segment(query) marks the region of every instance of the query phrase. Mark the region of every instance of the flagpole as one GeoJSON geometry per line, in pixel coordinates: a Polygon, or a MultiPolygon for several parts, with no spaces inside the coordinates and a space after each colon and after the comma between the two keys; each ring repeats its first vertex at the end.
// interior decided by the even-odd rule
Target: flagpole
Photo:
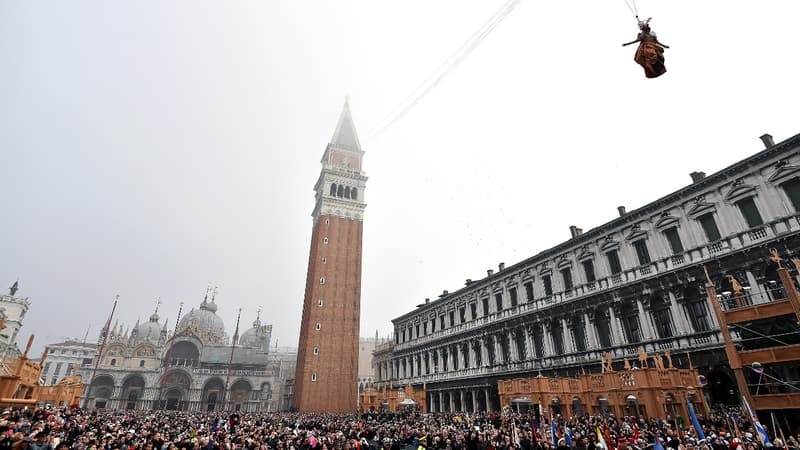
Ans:
{"type": "MultiPolygon", "coordinates": [[[[238,339],[239,326],[241,314],[241,308],[239,308],[237,318],[235,330],[234,335],[232,340],[231,351],[227,371],[225,384],[225,388],[223,394],[225,396],[227,396],[232,364],[235,350],[238,339]]],[[[223,405],[224,406],[227,402],[227,397],[223,405]]]]}
{"type": "MultiPolygon", "coordinates": [[[[173,333],[169,340],[167,352],[165,356],[164,367],[161,377],[159,381],[160,386],[159,391],[162,391],[163,387],[166,382],[166,374],[171,362],[171,357],[174,345],[174,341],[176,337],[179,323],[181,319],[182,312],[183,302],[180,302],[179,309],[173,333]]],[[[161,398],[156,401],[160,402],[161,398]]]]}
{"type": "Polygon", "coordinates": [[[110,327],[119,299],[119,294],[117,294],[114,301],[111,312],[104,328],[103,333],[103,338],[98,349],[97,355],[94,367],[90,378],[84,407],[88,407],[92,387],[103,352],[110,331],[110,327]]]}

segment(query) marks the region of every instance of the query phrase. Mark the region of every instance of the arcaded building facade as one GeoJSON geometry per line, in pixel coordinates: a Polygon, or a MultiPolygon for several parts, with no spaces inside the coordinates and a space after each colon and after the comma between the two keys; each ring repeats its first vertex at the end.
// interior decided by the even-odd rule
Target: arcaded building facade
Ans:
{"type": "Polygon", "coordinates": [[[285,394],[288,382],[294,374],[295,353],[270,349],[272,326],[262,323],[258,315],[249,327],[243,318],[238,334],[234,331],[232,339],[226,332],[222,318],[217,315],[217,306],[213,294],[209,301],[207,294],[199,306],[183,313],[173,336],[167,320],[162,322],[157,310],[152,314],[147,322],[139,323],[129,330],[118,324],[110,327],[107,338],[100,337],[102,353],[95,373],[96,356],[80,366],[78,373],[85,385],[81,406],[113,409],[142,410],[160,409],[198,411],[228,410],[233,411],[265,411],[288,410],[290,406],[285,394]]]}
{"type": "Polygon", "coordinates": [[[326,147],[321,161],[322,170],[315,186],[316,202],[312,213],[313,227],[300,332],[297,363],[293,394],[293,406],[304,412],[352,412],[356,410],[359,367],[359,333],[363,215],[365,207],[364,194],[367,178],[362,169],[363,155],[348,105],[346,102],[330,143],[326,147]]]}
{"type": "Polygon", "coordinates": [[[753,298],[768,302],[781,286],[774,266],[769,263],[769,248],[774,248],[787,258],[798,253],[800,242],[800,134],[776,144],[768,134],[763,136],[765,149],[710,176],[694,171],[691,184],[630,212],[620,206],[617,218],[586,232],[571,226],[571,239],[513,265],[488,270],[484,278],[466,281],[465,286],[440,296],[393,320],[395,341],[378,347],[375,353],[377,385],[426,387],[426,411],[498,410],[501,406],[497,390],[497,380],[536,376],[574,376],[583,372],[600,373],[601,354],[609,352],[618,368],[642,351],[651,354],[669,352],[677,367],[696,367],[709,383],[701,388],[711,403],[738,400],[716,320],[706,290],[705,265],[721,297],[730,294],[735,283],[750,291],[753,298]]]}

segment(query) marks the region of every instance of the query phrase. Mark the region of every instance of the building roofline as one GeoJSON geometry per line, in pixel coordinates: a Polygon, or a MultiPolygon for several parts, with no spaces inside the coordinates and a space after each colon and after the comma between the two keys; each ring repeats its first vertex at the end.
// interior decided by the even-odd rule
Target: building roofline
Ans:
{"type": "Polygon", "coordinates": [[[691,198],[692,194],[700,193],[712,185],[728,179],[734,174],[741,172],[748,166],[781,153],[793,147],[800,147],[800,133],[797,134],[734,163],[696,182],[681,188],[598,226],[594,227],[579,235],[548,248],[488,276],[440,297],[392,320],[393,324],[413,316],[423,311],[433,309],[440,303],[463,294],[493,280],[505,278],[509,272],[550,256],[560,254],[568,249],[596,240],[615,228],[625,223],[637,220],[680,198],[691,198]]]}

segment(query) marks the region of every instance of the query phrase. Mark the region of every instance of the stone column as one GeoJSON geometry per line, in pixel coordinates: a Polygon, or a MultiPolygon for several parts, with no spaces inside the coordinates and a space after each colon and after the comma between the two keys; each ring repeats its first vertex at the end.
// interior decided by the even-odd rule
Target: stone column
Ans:
{"type": "Polygon", "coordinates": [[[517,330],[510,330],[508,335],[509,349],[509,357],[512,362],[519,361],[519,357],[516,344],[516,336],[517,330]]]}
{"type": "Polygon", "coordinates": [[[442,371],[442,363],[443,365],[441,349],[437,348],[438,349],[435,349],[436,360],[436,364],[433,371],[434,373],[438,373],[442,371]]]}
{"type": "Polygon", "coordinates": [[[543,327],[543,331],[542,336],[544,353],[543,358],[549,357],[550,356],[554,356],[553,346],[550,333],[550,328],[549,324],[545,323],[542,327],[543,327]]]}
{"type": "Polygon", "coordinates": [[[596,328],[590,320],[588,313],[584,312],[583,316],[585,327],[585,333],[589,350],[593,350],[599,348],[598,340],[596,336],[596,328]]]}
{"type": "Polygon", "coordinates": [[[455,404],[454,392],[450,391],[448,394],[449,400],[449,412],[454,412],[456,411],[455,404]]]}
{"type": "Polygon", "coordinates": [[[531,331],[528,326],[523,326],[522,331],[523,329],[523,334],[526,352],[526,360],[533,360],[535,357],[535,352],[534,345],[532,341],[532,335],[531,331]]]}
{"type": "Polygon", "coordinates": [[[569,325],[568,321],[562,317],[561,319],[563,338],[565,354],[574,353],[576,348],[573,341],[574,337],[572,331],[572,329],[569,325]]]}
{"type": "Polygon", "coordinates": [[[488,344],[489,345],[487,336],[481,336],[479,341],[480,343],[481,358],[482,366],[486,367],[489,365],[488,348],[488,344]]]}
{"type": "Polygon", "coordinates": [[[501,336],[494,334],[492,336],[492,342],[494,347],[495,355],[495,363],[498,365],[506,363],[504,357],[502,350],[501,341],[501,336]]]}
{"type": "Polygon", "coordinates": [[[609,312],[609,319],[611,331],[612,332],[611,341],[612,345],[618,345],[626,342],[621,331],[620,323],[614,312],[613,306],[610,306],[608,310],[609,312]]]}
{"type": "Polygon", "coordinates": [[[469,358],[469,364],[471,368],[477,368],[477,360],[475,346],[475,342],[471,340],[468,344],[469,358]]]}
{"type": "Polygon", "coordinates": [[[466,412],[467,410],[465,403],[466,403],[466,397],[465,392],[462,388],[462,390],[459,390],[460,410],[462,412],[466,412]]]}
{"type": "Polygon", "coordinates": [[[651,316],[644,308],[641,300],[637,298],[636,303],[639,315],[640,324],[642,329],[642,335],[643,341],[648,341],[653,340],[656,336],[652,325],[652,321],[651,316]]]}
{"type": "Polygon", "coordinates": [[[676,330],[676,335],[682,335],[691,334],[692,332],[691,328],[687,320],[686,316],[682,313],[682,309],[678,303],[674,294],[670,291],[668,291],[668,296],[670,304],[670,310],[676,330]]]}
{"type": "Polygon", "coordinates": [[[484,389],[484,393],[485,397],[487,411],[493,411],[489,389],[487,388],[488,389],[484,389]]]}
{"type": "Polygon", "coordinates": [[[471,392],[472,400],[472,412],[474,413],[478,412],[479,407],[478,398],[477,400],[478,391],[473,389],[471,392]]]}
{"type": "Polygon", "coordinates": [[[110,405],[110,409],[121,409],[123,399],[121,398],[122,390],[122,386],[115,386],[113,390],[112,394],[108,401],[109,405],[110,405]]]}

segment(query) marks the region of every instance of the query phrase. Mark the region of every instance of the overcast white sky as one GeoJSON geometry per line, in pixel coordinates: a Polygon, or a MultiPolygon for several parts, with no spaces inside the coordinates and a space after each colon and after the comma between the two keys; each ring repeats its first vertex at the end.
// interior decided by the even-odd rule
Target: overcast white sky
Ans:
{"type": "Polygon", "coordinates": [[[445,289],[452,291],[501,262],[512,264],[569,237],[568,225],[592,228],[616,217],[616,206],[639,207],[691,182],[688,173],[697,169],[710,173],[762,149],[758,136],[770,132],[778,142],[800,132],[796,18],[800,17],[800,3],[793,1],[742,1],[638,0],[639,10],[670,49],[666,53],[667,75],[648,81],[633,60],[634,46],[620,47],[636,37],[637,27],[623,0],[523,1],[460,67],[392,129],[370,140],[370,132],[407,94],[503,5],[504,0],[400,1],[67,1],[0,0],[0,207],[0,286],[9,286],[16,278],[32,304],[19,339],[21,347],[31,332],[37,335],[36,349],[69,336],[96,338],[117,293],[122,296],[117,315],[126,325],[149,316],[159,296],[172,329],[180,300],[197,307],[209,282],[219,286],[218,309],[232,335],[237,308],[243,308],[243,322],[249,326],[260,304],[280,346],[296,346],[308,256],[314,183],[320,171],[319,161],[347,94],[365,152],[366,188],[361,335],[389,334],[392,320],[445,289]]]}

